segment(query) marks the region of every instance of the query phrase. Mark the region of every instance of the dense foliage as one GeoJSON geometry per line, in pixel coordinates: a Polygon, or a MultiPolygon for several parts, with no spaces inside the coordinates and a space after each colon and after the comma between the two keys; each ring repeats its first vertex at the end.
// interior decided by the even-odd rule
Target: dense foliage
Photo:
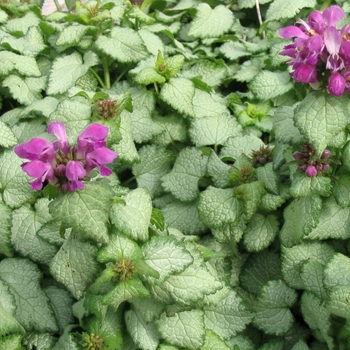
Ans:
{"type": "Polygon", "coordinates": [[[67,0],[68,12],[56,12],[47,16],[41,15],[42,0],[16,1],[8,0],[0,2],[0,219],[0,349],[86,349],[157,350],[350,349],[350,126],[349,103],[350,49],[350,4],[346,1],[286,0],[147,0],[138,5],[122,0],[91,1],[86,4],[67,0]]]}

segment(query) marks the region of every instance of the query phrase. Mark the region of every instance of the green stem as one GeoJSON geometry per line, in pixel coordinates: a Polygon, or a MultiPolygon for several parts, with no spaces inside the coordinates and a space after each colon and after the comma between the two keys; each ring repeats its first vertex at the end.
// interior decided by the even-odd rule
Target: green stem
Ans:
{"type": "Polygon", "coordinates": [[[154,82],[154,87],[156,91],[157,94],[159,94],[159,91],[158,86],[156,82],[154,82]]]}
{"type": "Polygon", "coordinates": [[[321,7],[320,11],[322,12],[328,7],[329,7],[332,1],[333,0],[325,0],[321,7]]]}
{"type": "Polygon", "coordinates": [[[140,8],[143,12],[145,9],[153,0],[144,0],[141,6],[140,7],[140,8]]]}
{"type": "Polygon", "coordinates": [[[62,12],[62,9],[58,1],[59,0],[54,0],[54,2],[58,12],[62,12]]]}
{"type": "Polygon", "coordinates": [[[105,88],[105,84],[104,83],[100,77],[95,71],[95,70],[90,67],[89,70],[95,77],[98,81],[101,87],[104,88],[105,88]]]}
{"type": "Polygon", "coordinates": [[[111,87],[110,82],[110,75],[108,63],[108,57],[106,56],[103,57],[103,62],[104,76],[105,84],[104,84],[106,89],[109,89],[111,87]]]}
{"type": "Polygon", "coordinates": [[[122,183],[122,186],[125,186],[135,180],[137,178],[134,176],[130,178],[122,183]]]}
{"type": "Polygon", "coordinates": [[[123,76],[124,76],[126,72],[128,72],[130,67],[128,65],[121,73],[118,77],[115,82],[116,82],[116,83],[120,81],[123,76]]]}

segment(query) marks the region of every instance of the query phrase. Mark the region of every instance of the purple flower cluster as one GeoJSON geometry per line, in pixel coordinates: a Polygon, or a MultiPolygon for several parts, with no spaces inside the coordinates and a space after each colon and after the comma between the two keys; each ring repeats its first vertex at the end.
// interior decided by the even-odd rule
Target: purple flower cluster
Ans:
{"type": "Polygon", "coordinates": [[[279,33],[283,38],[288,39],[294,38],[294,43],[286,46],[280,54],[291,57],[289,63],[293,69],[292,75],[295,81],[305,83],[310,83],[312,87],[318,88],[324,83],[327,87],[329,93],[336,96],[340,96],[344,93],[350,93],[350,24],[346,24],[340,31],[336,27],[337,23],[344,17],[344,11],[338,6],[334,5],[327,8],[322,14],[318,11],[312,11],[308,17],[308,23],[300,19],[296,21],[300,26],[290,26],[280,29],[279,33]]]}
{"type": "Polygon", "coordinates": [[[326,148],[319,159],[314,159],[315,152],[309,143],[303,146],[301,151],[297,151],[293,153],[293,157],[296,161],[298,165],[298,170],[304,172],[305,172],[306,176],[310,177],[314,177],[324,172],[329,170],[330,166],[327,160],[331,157],[331,152],[326,148]]]}
{"type": "Polygon", "coordinates": [[[77,146],[70,146],[67,139],[66,129],[63,123],[59,122],[51,122],[48,127],[48,133],[55,135],[57,139],[53,143],[41,138],[34,138],[27,142],[14,147],[14,152],[21,158],[30,160],[22,164],[22,169],[30,176],[37,179],[30,183],[33,190],[41,190],[45,181],[60,188],[64,192],[75,191],[79,188],[84,190],[84,185],[81,180],[88,177],[94,168],[99,168],[101,175],[108,176],[113,172],[103,165],[113,162],[117,155],[116,153],[106,147],[106,140],[108,133],[108,127],[96,123],[88,126],[78,137],[77,142],[77,146]]]}

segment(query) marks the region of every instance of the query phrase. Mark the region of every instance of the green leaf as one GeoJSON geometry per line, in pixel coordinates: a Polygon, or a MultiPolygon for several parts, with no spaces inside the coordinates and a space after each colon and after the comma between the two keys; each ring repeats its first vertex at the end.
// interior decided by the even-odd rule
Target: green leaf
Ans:
{"type": "Polygon", "coordinates": [[[81,55],[77,52],[73,52],[71,55],[61,56],[57,58],[54,62],[50,72],[47,93],[51,95],[63,93],[67,91],[70,87],[74,86],[75,82],[88,71],[89,67],[97,64],[97,56],[91,52],[87,52],[84,56],[84,64],[81,55]]]}
{"type": "Polygon", "coordinates": [[[253,322],[267,334],[272,334],[281,335],[288,331],[294,321],[293,315],[289,309],[295,302],[297,299],[297,294],[294,289],[287,286],[283,280],[275,280],[267,283],[262,289],[260,297],[254,306],[255,314],[253,322]]]}
{"type": "Polygon", "coordinates": [[[185,57],[182,55],[177,55],[164,59],[163,55],[161,51],[159,51],[157,57],[157,59],[155,63],[155,67],[157,71],[158,72],[167,79],[169,79],[175,76],[182,68],[184,64],[185,57]]]}
{"type": "Polygon", "coordinates": [[[69,325],[74,323],[74,319],[72,309],[73,299],[70,293],[66,290],[54,285],[50,285],[43,288],[44,291],[50,300],[51,305],[57,320],[60,332],[63,333],[64,329],[69,325]]]}
{"type": "Polygon", "coordinates": [[[171,78],[168,82],[164,84],[161,90],[160,94],[160,98],[176,110],[182,114],[185,114],[189,116],[195,116],[192,102],[195,92],[195,88],[193,83],[191,80],[183,78],[171,78]]]}
{"type": "Polygon", "coordinates": [[[189,149],[189,147],[182,150],[178,156],[171,172],[162,177],[162,184],[164,189],[172,194],[176,198],[182,201],[191,201],[197,198],[199,194],[198,181],[205,176],[208,158],[203,155],[201,151],[193,147],[189,149]]]}
{"type": "Polygon", "coordinates": [[[220,152],[220,158],[230,157],[236,160],[243,154],[249,157],[253,150],[259,150],[261,146],[265,146],[261,139],[253,135],[245,135],[243,136],[237,136],[228,138],[220,152]]]}
{"type": "Polygon", "coordinates": [[[161,316],[158,322],[158,329],[161,336],[163,338],[169,343],[177,346],[195,350],[201,347],[204,343],[205,336],[203,312],[199,310],[192,310],[190,311],[185,311],[179,312],[174,315],[169,317],[164,312],[161,316]]]}
{"type": "Polygon", "coordinates": [[[9,45],[11,49],[20,53],[25,56],[33,57],[37,56],[40,52],[44,50],[46,46],[43,39],[41,32],[37,26],[31,26],[28,30],[24,37],[20,37],[18,38],[10,36],[5,36],[1,42],[1,45],[5,46],[9,45]]]}
{"type": "Polygon", "coordinates": [[[305,289],[305,287],[301,275],[301,271],[305,262],[309,259],[313,259],[323,265],[324,265],[330,260],[334,253],[333,249],[328,245],[324,243],[318,242],[313,243],[306,243],[295,246],[291,248],[286,248],[282,246],[282,272],[284,280],[288,283],[288,285],[297,289],[305,289]]]}
{"type": "Polygon", "coordinates": [[[173,144],[175,141],[184,142],[187,140],[187,126],[185,120],[176,115],[170,115],[166,117],[155,116],[153,120],[162,128],[162,132],[154,137],[153,142],[160,145],[165,146],[171,143],[173,144]]]}
{"type": "Polygon", "coordinates": [[[134,111],[130,114],[131,118],[132,130],[131,130],[134,141],[138,143],[142,143],[150,140],[155,136],[159,134],[163,131],[161,127],[152,119],[152,115],[151,111],[147,108],[138,109],[134,108],[134,111]]]}
{"type": "Polygon", "coordinates": [[[0,219],[1,217],[0,224],[0,254],[2,254],[6,256],[7,257],[13,257],[14,254],[13,249],[11,242],[11,216],[12,212],[11,209],[2,202],[0,202],[0,219]]]}
{"type": "Polygon", "coordinates": [[[193,143],[198,147],[212,145],[223,145],[229,137],[232,137],[240,135],[242,129],[235,118],[229,115],[221,114],[222,115],[217,115],[199,118],[195,118],[192,122],[189,132],[191,138],[193,143]]]}
{"type": "Polygon", "coordinates": [[[144,85],[147,85],[155,83],[161,84],[166,82],[166,80],[163,76],[158,73],[154,67],[146,67],[141,70],[135,75],[134,79],[136,83],[144,85]]]}
{"type": "Polygon", "coordinates": [[[136,240],[147,241],[148,237],[148,229],[152,212],[152,207],[151,198],[147,190],[143,188],[137,188],[123,197],[125,204],[120,202],[112,204],[110,216],[113,223],[116,227],[126,235],[136,240]]]}
{"type": "Polygon", "coordinates": [[[30,27],[35,26],[37,27],[39,25],[40,19],[34,12],[30,11],[24,14],[24,16],[17,17],[13,18],[7,22],[5,27],[7,32],[21,33],[26,34],[26,33],[30,27]]]}
{"type": "Polygon", "coordinates": [[[17,144],[18,141],[17,140],[13,132],[4,122],[0,120],[0,145],[6,148],[11,147],[17,144]]]}
{"type": "Polygon", "coordinates": [[[94,318],[89,318],[84,324],[84,328],[91,334],[99,335],[103,339],[103,343],[106,348],[115,349],[120,349],[123,342],[122,333],[122,317],[123,315],[121,311],[115,312],[109,308],[105,315],[102,319],[96,317],[94,318]]]}
{"type": "MultiPolygon", "coordinates": [[[[0,332],[0,334],[1,338],[9,334],[17,333],[22,334],[26,333],[25,332],[25,331],[18,321],[17,321],[15,317],[4,308],[0,302],[0,332]]],[[[14,304],[15,300],[10,300],[13,302],[13,306],[14,304]]],[[[1,348],[1,341],[0,343],[0,350],[1,348]]]]}
{"type": "Polygon", "coordinates": [[[28,184],[29,177],[23,171],[21,167],[22,161],[12,150],[10,151],[6,151],[1,155],[0,160],[1,167],[0,168],[0,187],[2,191],[2,197],[5,203],[11,208],[18,207],[32,197],[33,197],[33,192],[31,188],[28,184]]]}
{"type": "Polygon", "coordinates": [[[210,186],[204,191],[200,193],[198,208],[199,216],[204,225],[214,228],[219,228],[228,223],[232,223],[238,220],[243,213],[243,206],[242,202],[235,198],[232,189],[220,189],[210,186]]]}
{"type": "Polygon", "coordinates": [[[265,185],[266,190],[273,194],[278,195],[279,191],[278,176],[274,170],[274,166],[272,162],[270,162],[265,165],[258,168],[257,167],[256,173],[258,180],[263,181],[265,185]]]}
{"type": "Polygon", "coordinates": [[[186,202],[182,202],[178,200],[174,199],[160,208],[163,214],[167,224],[171,227],[175,228],[187,235],[197,235],[202,233],[206,231],[206,227],[200,220],[198,211],[197,206],[197,201],[186,202]]]}
{"type": "Polygon", "coordinates": [[[301,298],[301,310],[305,321],[312,330],[319,332],[320,335],[319,340],[320,338],[327,343],[329,349],[333,349],[335,344],[332,335],[333,331],[332,330],[331,317],[330,313],[320,299],[310,292],[305,291],[301,298]]]}
{"type": "Polygon", "coordinates": [[[348,123],[349,117],[349,113],[346,108],[347,102],[343,99],[321,92],[312,92],[306,96],[295,109],[294,121],[301,133],[313,147],[319,156],[327,146],[333,139],[337,135],[345,128],[348,123]]]}
{"type": "Polygon", "coordinates": [[[223,5],[219,5],[212,9],[208,4],[204,3],[200,3],[196,8],[197,11],[194,19],[191,21],[188,32],[188,35],[198,38],[213,38],[218,37],[222,35],[229,30],[233,23],[234,18],[232,12],[227,8],[223,5]]]}
{"type": "Polygon", "coordinates": [[[244,243],[248,251],[253,252],[257,252],[262,250],[270,245],[278,233],[279,231],[279,223],[275,215],[270,215],[264,216],[260,214],[254,214],[249,221],[244,236],[244,243]]]}
{"type": "Polygon", "coordinates": [[[323,281],[324,277],[324,266],[319,262],[311,258],[311,259],[306,260],[301,269],[301,277],[303,281],[306,290],[311,292],[315,294],[318,298],[322,300],[326,300],[327,296],[326,290],[325,290],[323,281]]]}
{"type": "Polygon", "coordinates": [[[133,277],[133,278],[124,282],[122,281],[117,284],[109,293],[105,295],[103,299],[103,303],[111,306],[116,311],[122,302],[130,300],[134,298],[141,297],[145,298],[150,296],[148,289],[146,289],[138,277],[133,277]]]}
{"type": "Polygon", "coordinates": [[[103,247],[99,250],[97,260],[102,263],[114,262],[125,259],[136,260],[142,258],[142,253],[140,247],[133,241],[122,235],[120,233],[111,235],[110,242],[107,246],[103,247]]]}
{"type": "Polygon", "coordinates": [[[281,106],[276,110],[274,114],[273,125],[273,130],[275,134],[275,137],[278,142],[296,144],[302,142],[302,136],[299,130],[294,124],[293,118],[294,116],[294,108],[289,106],[281,106]]]}
{"type": "Polygon", "coordinates": [[[129,113],[122,111],[120,118],[120,131],[122,138],[118,144],[113,144],[112,148],[118,155],[118,160],[126,163],[131,164],[139,161],[139,156],[136,149],[135,145],[133,141],[132,132],[132,121],[129,113]]]}
{"type": "Polygon", "coordinates": [[[287,92],[293,88],[293,84],[290,77],[289,73],[287,71],[283,72],[278,72],[262,71],[256,76],[249,86],[251,90],[256,96],[259,100],[267,100],[283,94],[287,92]]]}
{"type": "Polygon", "coordinates": [[[17,334],[13,334],[1,338],[0,341],[0,350],[24,350],[24,347],[21,346],[22,342],[22,337],[24,336],[17,334]]]}
{"type": "Polygon", "coordinates": [[[18,55],[8,51],[0,51],[0,60],[2,63],[0,69],[0,76],[6,76],[10,74],[10,73],[14,71],[19,74],[24,76],[33,77],[40,77],[41,73],[35,59],[31,57],[24,56],[18,55]]]}
{"type": "Polygon", "coordinates": [[[254,182],[243,184],[234,188],[234,192],[237,198],[243,200],[244,204],[244,211],[248,220],[250,220],[253,214],[255,213],[259,206],[262,198],[266,192],[264,184],[262,181],[254,181],[254,182]]]}
{"type": "Polygon", "coordinates": [[[231,40],[226,42],[219,48],[219,52],[223,54],[228,59],[233,61],[241,57],[248,56],[252,55],[251,54],[246,48],[244,44],[238,41],[231,41],[231,40]]]}
{"type": "Polygon", "coordinates": [[[22,78],[18,76],[14,75],[10,75],[3,80],[3,86],[8,87],[14,99],[15,99],[22,104],[27,105],[27,106],[42,98],[40,92],[45,88],[46,84],[46,80],[41,78],[28,77],[22,78]]]}
{"type": "Polygon", "coordinates": [[[329,290],[339,286],[350,286],[350,258],[340,253],[337,253],[328,261],[324,270],[324,281],[325,287],[329,290]]]}
{"type": "Polygon", "coordinates": [[[74,46],[78,45],[87,31],[94,28],[91,26],[83,25],[76,23],[72,23],[72,24],[64,28],[63,29],[59,34],[56,43],[57,46],[65,46],[67,47],[74,46]]]}
{"type": "Polygon", "coordinates": [[[207,172],[216,188],[217,187],[222,188],[229,187],[229,170],[231,167],[227,164],[221,161],[221,160],[217,154],[213,151],[212,151],[209,156],[207,168],[207,172]]]}
{"type": "Polygon", "coordinates": [[[182,272],[186,267],[192,263],[193,259],[181,243],[171,236],[164,237],[158,236],[159,237],[154,237],[143,246],[142,249],[144,257],[144,260],[148,265],[159,273],[159,279],[164,280],[172,274],[182,272]]]}
{"type": "Polygon", "coordinates": [[[323,240],[331,238],[344,240],[350,238],[350,208],[348,207],[343,208],[338,205],[332,196],[324,201],[324,203],[320,212],[318,224],[313,229],[307,237],[308,239],[317,240],[323,240]]]}
{"type": "Polygon", "coordinates": [[[156,350],[158,346],[159,342],[159,334],[156,327],[153,323],[147,323],[139,312],[133,310],[129,310],[125,312],[125,320],[126,326],[134,342],[142,349],[152,350],[156,350]]]}
{"type": "Polygon", "coordinates": [[[204,345],[199,349],[202,350],[214,350],[212,349],[221,350],[230,350],[230,347],[215,333],[208,329],[207,328],[206,332],[204,345]]]}
{"type": "Polygon", "coordinates": [[[273,280],[277,280],[282,279],[281,268],[281,263],[279,255],[273,252],[266,249],[267,250],[262,251],[257,254],[251,254],[246,261],[243,266],[239,277],[243,288],[257,296],[261,293],[261,289],[268,281],[273,280]]]}
{"type": "Polygon", "coordinates": [[[172,163],[173,163],[175,157],[171,152],[167,151],[164,147],[155,145],[146,145],[139,149],[140,163],[134,164],[132,167],[132,171],[137,180],[138,187],[146,187],[150,193],[151,197],[158,196],[162,192],[161,183],[161,178],[165,175],[170,172],[172,163]]]}
{"type": "Polygon", "coordinates": [[[145,28],[143,28],[138,30],[138,33],[143,41],[146,47],[148,52],[155,56],[157,55],[159,51],[163,52],[165,49],[163,41],[161,40],[159,36],[145,28]]]}
{"type": "Polygon", "coordinates": [[[68,227],[72,227],[77,233],[79,235],[85,239],[89,239],[106,244],[109,240],[107,229],[107,225],[112,198],[113,194],[107,181],[100,181],[90,182],[85,184],[85,189],[74,192],[65,193],[54,200],[49,204],[50,213],[54,218],[61,219],[64,224],[68,227]]]}
{"type": "Polygon", "coordinates": [[[95,43],[97,48],[118,61],[123,63],[130,62],[137,62],[142,60],[147,57],[148,53],[142,39],[141,38],[138,33],[130,28],[124,27],[113,27],[108,37],[104,35],[99,36],[95,43]]]}
{"type": "Polygon", "coordinates": [[[0,261],[0,277],[9,287],[10,292],[14,295],[16,308],[14,316],[23,327],[28,331],[34,329],[40,332],[58,332],[57,323],[47,297],[40,287],[40,282],[42,277],[42,273],[36,265],[27,259],[15,258],[7,258],[0,261]]]}
{"type": "Polygon", "coordinates": [[[191,66],[188,70],[182,71],[181,74],[183,77],[191,79],[196,77],[200,77],[202,81],[210,87],[215,87],[220,85],[228,74],[228,68],[223,60],[219,59],[214,61],[210,61],[205,59],[202,59],[197,62],[191,66]]]}
{"type": "Polygon", "coordinates": [[[67,137],[70,144],[76,144],[78,135],[82,132],[82,130],[90,124],[91,112],[91,107],[87,103],[83,103],[73,99],[65,99],[58,104],[54,112],[50,114],[49,121],[59,121],[64,123],[66,127],[67,131],[67,137]]]}
{"type": "Polygon", "coordinates": [[[100,266],[96,261],[97,251],[97,247],[89,243],[79,241],[73,232],[66,238],[65,242],[52,260],[50,267],[50,271],[54,278],[65,286],[72,294],[77,299],[81,299],[88,287],[95,279],[100,270],[100,266]]]}
{"type": "Polygon", "coordinates": [[[245,329],[246,325],[251,322],[253,316],[248,308],[244,304],[242,299],[235,290],[230,290],[228,294],[222,298],[218,303],[213,303],[204,307],[204,319],[206,328],[211,330],[225,340],[235,335],[245,329]]]}
{"type": "Polygon", "coordinates": [[[350,206],[350,176],[345,174],[341,174],[338,179],[338,180],[333,187],[333,195],[337,202],[339,206],[343,207],[342,208],[350,206]]]}
{"type": "Polygon", "coordinates": [[[294,173],[292,182],[290,186],[290,193],[293,197],[298,198],[308,197],[313,196],[323,196],[328,197],[331,193],[332,187],[331,178],[322,176],[309,177],[305,175],[305,173],[297,171],[298,172],[294,173]]]}
{"type": "Polygon", "coordinates": [[[172,275],[162,284],[162,288],[166,290],[173,298],[177,303],[185,305],[191,305],[203,299],[204,295],[212,294],[222,288],[222,284],[206,267],[202,262],[195,260],[193,264],[189,266],[182,272],[177,275],[172,275]]]}
{"type": "Polygon", "coordinates": [[[321,198],[317,196],[312,196],[314,197],[298,198],[293,200],[286,208],[283,213],[284,219],[284,224],[280,233],[280,237],[282,244],[286,247],[291,247],[294,245],[301,243],[305,236],[309,235],[313,228],[315,228],[318,223],[322,206],[322,202],[321,198]]]}
{"type": "Polygon", "coordinates": [[[294,18],[297,13],[303,8],[308,7],[314,9],[318,1],[314,0],[297,0],[290,4],[288,4],[283,0],[274,0],[269,7],[266,13],[266,20],[269,21],[279,20],[283,18],[294,18]]]}
{"type": "Polygon", "coordinates": [[[164,310],[165,306],[165,305],[157,301],[152,297],[148,297],[150,298],[135,298],[131,300],[131,304],[132,304],[134,310],[141,314],[144,320],[148,323],[150,323],[159,318],[159,317],[164,310]]]}
{"type": "Polygon", "coordinates": [[[209,116],[216,116],[218,117],[222,115],[229,115],[229,111],[226,106],[225,101],[218,95],[214,93],[209,93],[200,89],[196,88],[195,91],[192,102],[193,105],[194,115],[197,118],[201,118],[209,116]]]}
{"type": "Polygon", "coordinates": [[[28,205],[23,206],[18,209],[13,211],[12,218],[11,241],[15,250],[19,252],[22,256],[27,257],[36,262],[47,265],[50,263],[57,251],[56,246],[48,243],[37,235],[38,230],[51,219],[48,209],[49,200],[45,198],[41,198],[35,204],[35,211],[28,205]]]}
{"type": "Polygon", "coordinates": [[[328,292],[328,299],[326,305],[328,311],[337,316],[342,317],[348,320],[349,320],[349,316],[350,308],[349,304],[350,296],[350,286],[339,286],[331,289],[332,290],[328,292]]]}

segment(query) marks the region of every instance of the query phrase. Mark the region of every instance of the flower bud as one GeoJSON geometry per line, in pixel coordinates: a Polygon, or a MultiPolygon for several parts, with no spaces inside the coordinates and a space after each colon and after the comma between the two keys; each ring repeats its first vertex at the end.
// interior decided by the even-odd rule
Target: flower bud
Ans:
{"type": "Polygon", "coordinates": [[[306,176],[311,177],[315,177],[317,174],[317,170],[315,166],[308,166],[305,172],[306,176]]]}
{"type": "Polygon", "coordinates": [[[330,167],[331,166],[327,163],[326,163],[324,164],[323,165],[323,171],[328,171],[330,167]]]}
{"type": "Polygon", "coordinates": [[[259,163],[262,165],[266,164],[267,161],[265,157],[260,157],[259,159],[259,163]]]}
{"type": "Polygon", "coordinates": [[[322,158],[326,159],[330,157],[331,156],[331,152],[327,149],[325,149],[322,154],[321,157],[322,158]]]}
{"type": "Polygon", "coordinates": [[[293,158],[296,160],[300,160],[302,157],[303,156],[301,152],[297,151],[293,153],[293,158]]]}

